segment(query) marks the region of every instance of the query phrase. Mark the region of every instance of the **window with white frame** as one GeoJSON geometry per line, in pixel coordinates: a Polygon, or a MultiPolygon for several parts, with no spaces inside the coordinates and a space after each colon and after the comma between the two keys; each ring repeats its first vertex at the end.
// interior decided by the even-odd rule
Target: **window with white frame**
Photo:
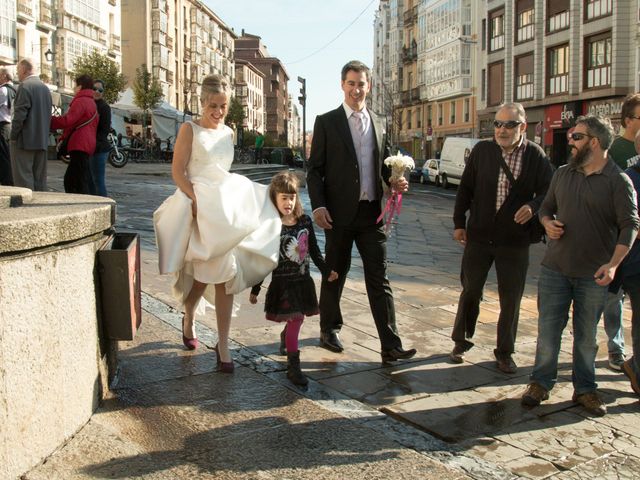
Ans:
{"type": "Polygon", "coordinates": [[[589,20],[609,15],[612,13],[612,8],[613,0],[585,0],[585,18],[589,20]]]}
{"type": "Polygon", "coordinates": [[[515,62],[516,68],[516,77],[515,96],[516,100],[526,100],[533,99],[534,93],[534,54],[529,54],[523,56],[517,57],[515,62]]]}
{"type": "Polygon", "coordinates": [[[518,0],[516,7],[516,42],[520,43],[534,39],[535,19],[534,3],[533,0],[518,0]]]}
{"type": "Polygon", "coordinates": [[[549,95],[551,95],[568,92],[569,78],[569,45],[563,45],[561,46],[553,47],[548,50],[548,73],[547,90],[549,95]]]}
{"type": "Polygon", "coordinates": [[[586,57],[586,88],[594,88],[610,86],[611,84],[612,43],[611,32],[587,38],[585,51],[586,57]]]}
{"type": "Polygon", "coordinates": [[[489,50],[492,51],[503,49],[505,45],[504,24],[504,10],[502,9],[490,13],[490,21],[489,44],[489,50]]]}
{"type": "Polygon", "coordinates": [[[550,33],[569,28],[570,24],[570,0],[547,0],[547,20],[546,18],[547,32],[550,33]]]}

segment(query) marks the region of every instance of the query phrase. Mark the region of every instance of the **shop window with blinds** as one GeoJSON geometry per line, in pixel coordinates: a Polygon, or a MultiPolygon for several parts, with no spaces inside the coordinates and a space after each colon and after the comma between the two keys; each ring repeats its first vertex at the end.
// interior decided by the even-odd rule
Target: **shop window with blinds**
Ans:
{"type": "Polygon", "coordinates": [[[569,45],[562,45],[548,49],[548,64],[547,93],[551,95],[563,93],[568,93],[569,67],[569,45]]]}
{"type": "Polygon", "coordinates": [[[585,0],[585,19],[590,20],[605,16],[612,15],[612,10],[613,0],[585,0]]]}
{"type": "Polygon", "coordinates": [[[505,45],[504,24],[504,8],[490,13],[489,51],[494,51],[503,49],[505,45]]]}
{"type": "Polygon", "coordinates": [[[612,43],[611,32],[607,32],[593,37],[587,38],[585,42],[586,44],[585,53],[587,57],[585,62],[586,68],[585,76],[586,78],[586,88],[596,88],[610,86],[611,84],[612,43]]]}
{"type": "Polygon", "coordinates": [[[547,32],[550,33],[566,29],[568,29],[570,25],[570,0],[547,0],[547,17],[546,21],[547,27],[547,32]]]}
{"type": "Polygon", "coordinates": [[[504,62],[497,62],[488,66],[488,78],[487,101],[487,106],[494,106],[503,103],[504,99],[504,62]]]}
{"type": "Polygon", "coordinates": [[[528,100],[533,99],[534,93],[534,54],[523,55],[515,59],[516,72],[515,93],[515,98],[518,100],[528,100]]]}
{"type": "Polygon", "coordinates": [[[532,0],[518,0],[516,4],[516,42],[519,43],[525,42],[533,39],[535,26],[534,1],[532,0]]]}

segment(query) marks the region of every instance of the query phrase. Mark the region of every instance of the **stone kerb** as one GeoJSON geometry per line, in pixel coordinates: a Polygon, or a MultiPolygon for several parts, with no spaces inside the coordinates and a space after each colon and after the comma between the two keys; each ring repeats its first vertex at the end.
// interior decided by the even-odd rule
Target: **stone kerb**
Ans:
{"type": "Polygon", "coordinates": [[[37,192],[11,187],[0,187],[0,426],[0,478],[15,478],[31,468],[49,455],[86,423],[96,408],[106,384],[106,372],[104,356],[101,352],[96,304],[95,254],[107,238],[105,231],[113,227],[115,216],[115,202],[105,198],[44,192],[37,192]]]}

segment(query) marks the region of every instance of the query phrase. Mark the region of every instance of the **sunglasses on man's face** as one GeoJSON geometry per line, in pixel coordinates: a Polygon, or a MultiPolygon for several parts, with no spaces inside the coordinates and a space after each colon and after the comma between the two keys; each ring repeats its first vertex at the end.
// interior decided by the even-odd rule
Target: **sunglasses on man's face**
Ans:
{"type": "Polygon", "coordinates": [[[102,93],[104,92],[104,89],[99,87],[94,87],[93,89],[95,92],[102,93]]]}
{"type": "Polygon", "coordinates": [[[515,128],[519,125],[523,123],[519,121],[502,121],[494,120],[493,124],[496,129],[503,127],[510,130],[515,128]]]}
{"type": "Polygon", "coordinates": [[[570,139],[574,141],[579,141],[586,137],[592,138],[594,137],[585,133],[584,133],[575,132],[568,135],[569,139],[570,139]]]}

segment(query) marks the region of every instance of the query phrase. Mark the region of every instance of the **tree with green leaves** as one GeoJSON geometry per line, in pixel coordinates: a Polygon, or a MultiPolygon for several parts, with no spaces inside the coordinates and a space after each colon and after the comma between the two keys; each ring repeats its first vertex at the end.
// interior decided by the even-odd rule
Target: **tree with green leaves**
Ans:
{"type": "Polygon", "coordinates": [[[154,78],[147,68],[146,64],[143,64],[136,69],[136,77],[133,84],[133,100],[134,104],[144,111],[143,120],[143,135],[146,135],[146,129],[148,112],[159,105],[164,95],[160,84],[157,78],[154,78]]]}
{"type": "Polygon", "coordinates": [[[243,106],[240,102],[237,97],[233,96],[232,95],[229,105],[225,121],[226,125],[234,127],[238,131],[242,127],[244,120],[246,117],[243,106]]]}
{"type": "Polygon", "coordinates": [[[89,75],[93,78],[102,80],[104,82],[105,90],[103,94],[103,98],[107,103],[112,104],[118,101],[120,93],[125,90],[127,81],[126,77],[120,73],[118,64],[107,56],[102,54],[97,50],[93,50],[92,52],[76,58],[73,65],[73,75],[76,77],[83,74],[89,75]]]}

